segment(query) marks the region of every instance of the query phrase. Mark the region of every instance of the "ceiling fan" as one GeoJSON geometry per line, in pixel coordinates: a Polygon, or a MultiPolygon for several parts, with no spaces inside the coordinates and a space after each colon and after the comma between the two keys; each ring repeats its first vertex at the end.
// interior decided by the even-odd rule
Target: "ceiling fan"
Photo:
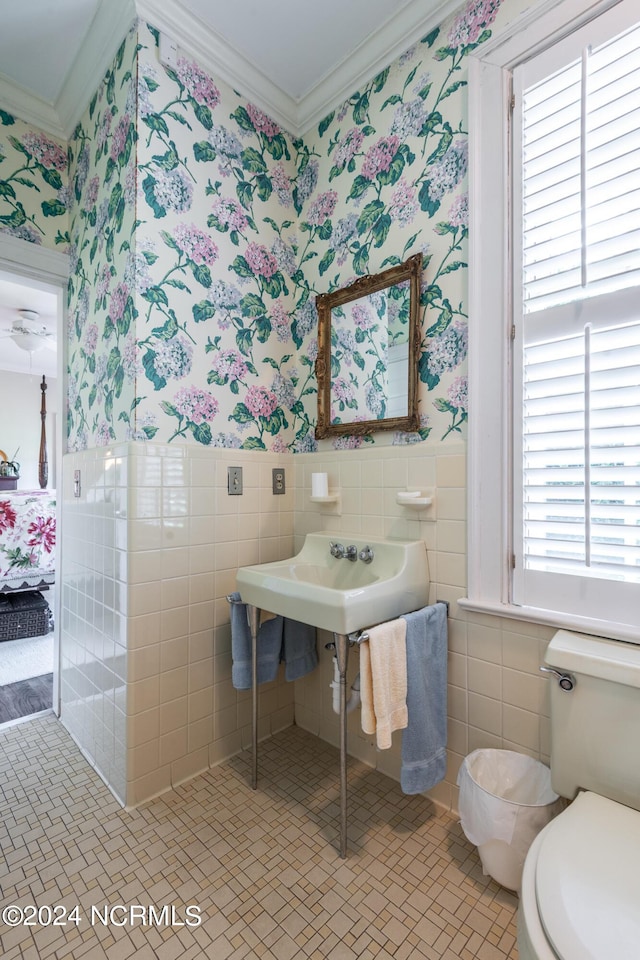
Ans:
{"type": "Polygon", "coordinates": [[[14,320],[10,328],[5,328],[3,338],[12,340],[19,347],[27,352],[32,353],[44,347],[56,350],[55,334],[47,329],[45,325],[40,321],[38,312],[30,309],[21,308],[17,310],[19,317],[14,320]]]}

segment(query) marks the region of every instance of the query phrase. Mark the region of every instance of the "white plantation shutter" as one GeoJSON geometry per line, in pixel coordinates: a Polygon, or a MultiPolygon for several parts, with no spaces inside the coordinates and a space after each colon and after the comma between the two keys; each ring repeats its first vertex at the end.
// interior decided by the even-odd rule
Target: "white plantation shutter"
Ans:
{"type": "Polygon", "coordinates": [[[640,323],[594,331],[588,326],[582,334],[525,348],[525,374],[523,464],[525,499],[523,522],[527,565],[532,569],[567,572],[586,567],[592,575],[640,582],[640,332],[640,323]]]}
{"type": "Polygon", "coordinates": [[[514,602],[604,619],[612,617],[640,624],[640,23],[629,26],[616,8],[514,71],[514,222],[522,226],[514,231],[514,324],[515,338],[514,393],[514,602]]]}
{"type": "Polygon", "coordinates": [[[522,92],[523,238],[522,256],[524,313],[640,284],[640,25],[596,48],[586,45],[580,57],[522,92]]]}

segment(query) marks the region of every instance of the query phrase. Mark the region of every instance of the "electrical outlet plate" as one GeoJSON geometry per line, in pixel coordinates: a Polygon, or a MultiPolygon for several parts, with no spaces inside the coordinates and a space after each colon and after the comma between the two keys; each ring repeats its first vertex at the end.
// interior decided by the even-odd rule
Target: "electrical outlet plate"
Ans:
{"type": "Polygon", "coordinates": [[[242,467],[228,467],[228,495],[242,495],[243,489],[242,467]]]}
{"type": "Polygon", "coordinates": [[[272,473],[272,491],[274,495],[281,495],[285,494],[285,472],[284,468],[273,468],[272,473]]]}

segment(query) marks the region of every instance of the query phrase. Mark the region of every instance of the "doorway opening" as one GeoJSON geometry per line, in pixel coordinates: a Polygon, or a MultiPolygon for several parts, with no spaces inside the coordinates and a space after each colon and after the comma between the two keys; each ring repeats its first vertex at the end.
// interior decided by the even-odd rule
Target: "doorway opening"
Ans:
{"type": "Polygon", "coordinates": [[[0,256],[0,411],[0,540],[0,725],[18,722],[44,712],[59,712],[59,639],[58,635],[60,548],[60,487],[62,446],[61,417],[63,406],[61,341],[62,321],[62,284],[13,271],[0,256]]]}

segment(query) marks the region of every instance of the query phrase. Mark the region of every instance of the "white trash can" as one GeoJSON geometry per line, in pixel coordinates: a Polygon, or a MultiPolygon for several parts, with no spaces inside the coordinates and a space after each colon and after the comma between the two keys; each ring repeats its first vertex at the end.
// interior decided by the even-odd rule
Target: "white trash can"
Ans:
{"type": "Polygon", "coordinates": [[[514,751],[494,749],[478,749],[467,756],[460,767],[457,782],[460,789],[459,809],[462,828],[467,838],[477,846],[484,872],[506,888],[519,892],[525,857],[534,838],[552,818],[562,811],[564,803],[552,789],[549,767],[534,759],[514,751]]]}

